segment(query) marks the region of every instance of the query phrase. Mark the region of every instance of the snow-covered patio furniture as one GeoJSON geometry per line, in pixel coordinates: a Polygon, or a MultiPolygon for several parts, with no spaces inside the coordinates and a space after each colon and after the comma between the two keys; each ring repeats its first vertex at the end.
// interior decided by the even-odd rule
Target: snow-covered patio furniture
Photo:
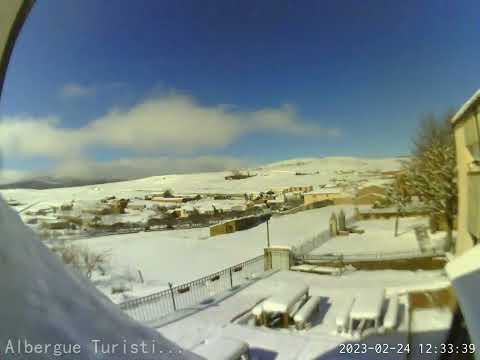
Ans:
{"type": "Polygon", "coordinates": [[[202,344],[192,350],[194,353],[201,356],[206,359],[211,360],[250,360],[249,351],[249,345],[245,342],[240,340],[221,337],[214,339],[210,340],[206,340],[204,344],[202,344]]]}
{"type": "Polygon", "coordinates": [[[373,323],[373,327],[375,331],[378,331],[381,313],[384,300],[384,288],[380,289],[373,289],[356,296],[355,301],[350,311],[349,326],[348,330],[350,334],[357,333],[360,337],[364,329],[369,323],[373,323]],[[358,325],[356,328],[355,325],[358,321],[358,325]]]}
{"type": "Polygon", "coordinates": [[[264,301],[263,306],[263,311],[267,317],[274,314],[281,314],[283,321],[283,327],[288,327],[289,321],[291,315],[296,303],[300,301],[303,297],[308,298],[309,287],[304,284],[292,284],[285,288],[283,292],[277,294],[272,296],[264,301]]]}
{"type": "Polygon", "coordinates": [[[317,296],[312,296],[300,309],[294,316],[294,322],[298,330],[304,329],[308,323],[313,313],[318,311],[321,297],[317,296]]]}
{"type": "Polygon", "coordinates": [[[398,295],[395,294],[390,297],[387,310],[384,319],[383,324],[384,330],[393,330],[397,324],[398,315],[399,309],[399,302],[398,295]]]}
{"type": "Polygon", "coordinates": [[[348,330],[347,325],[348,327],[350,316],[350,312],[353,305],[355,298],[351,297],[346,300],[346,301],[340,308],[337,314],[336,318],[336,322],[337,332],[340,334],[347,332],[348,330]]]}

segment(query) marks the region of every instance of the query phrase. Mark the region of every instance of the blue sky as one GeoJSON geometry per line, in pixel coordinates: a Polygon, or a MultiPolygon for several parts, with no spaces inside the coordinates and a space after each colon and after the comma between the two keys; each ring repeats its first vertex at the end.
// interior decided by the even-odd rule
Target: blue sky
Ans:
{"type": "Polygon", "coordinates": [[[101,164],[116,167],[143,163],[167,171],[185,171],[181,166],[208,170],[297,157],[344,155],[375,157],[408,154],[411,136],[422,114],[443,112],[450,107],[456,108],[480,86],[479,58],[479,1],[333,1],[228,1],[135,1],[47,0],[36,3],[14,49],[0,105],[3,131],[4,167],[9,170],[35,171],[48,169],[58,171],[101,164]]]}

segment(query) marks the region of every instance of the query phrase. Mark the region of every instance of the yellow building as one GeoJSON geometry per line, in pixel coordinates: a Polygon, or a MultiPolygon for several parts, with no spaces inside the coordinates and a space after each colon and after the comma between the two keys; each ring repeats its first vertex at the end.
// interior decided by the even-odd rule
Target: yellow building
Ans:
{"type": "Polygon", "coordinates": [[[384,200],[386,196],[386,192],[384,187],[379,186],[375,185],[370,185],[359,189],[356,195],[354,202],[357,205],[372,205],[376,203],[384,200]]]}
{"type": "Polygon", "coordinates": [[[221,223],[210,226],[210,237],[236,232],[237,231],[246,230],[256,226],[266,221],[270,218],[270,214],[265,214],[261,215],[255,215],[232,219],[221,223]]]}
{"type": "Polygon", "coordinates": [[[480,117],[479,113],[480,109],[480,90],[478,90],[459,110],[452,119],[456,146],[458,178],[458,194],[459,198],[458,209],[458,228],[456,246],[456,254],[460,254],[477,244],[480,237],[480,117]]]}
{"type": "Polygon", "coordinates": [[[304,205],[310,204],[327,200],[331,200],[335,203],[351,203],[353,200],[351,194],[347,193],[339,188],[325,188],[315,191],[311,191],[304,194],[304,205]]]}

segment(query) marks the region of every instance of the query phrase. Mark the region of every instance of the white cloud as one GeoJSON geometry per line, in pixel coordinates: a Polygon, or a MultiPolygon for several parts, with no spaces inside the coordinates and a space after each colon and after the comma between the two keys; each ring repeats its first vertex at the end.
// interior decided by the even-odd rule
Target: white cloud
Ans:
{"type": "Polygon", "coordinates": [[[82,97],[92,95],[95,93],[95,89],[92,87],[90,87],[83,85],[75,83],[70,83],[63,86],[60,92],[62,96],[67,97],[82,97]]]}
{"type": "Polygon", "coordinates": [[[0,185],[21,180],[27,180],[45,177],[45,176],[59,179],[66,178],[73,178],[79,180],[98,180],[109,179],[122,180],[169,174],[192,173],[231,170],[245,168],[249,166],[255,165],[255,163],[245,161],[244,159],[226,156],[201,156],[185,158],[157,157],[153,158],[147,157],[122,158],[111,161],[100,162],[93,160],[78,158],[64,160],[48,171],[38,171],[32,172],[0,169],[0,185]]]}
{"type": "Polygon", "coordinates": [[[18,117],[4,117],[0,123],[0,148],[5,156],[19,158],[44,157],[56,159],[57,158],[64,158],[71,154],[78,153],[82,150],[84,142],[83,141],[81,131],[68,129],[63,129],[59,127],[59,119],[52,117],[40,118],[26,117],[20,116],[18,117]]]}
{"type": "Polygon", "coordinates": [[[251,164],[242,159],[233,157],[223,156],[201,156],[197,157],[180,158],[164,157],[143,157],[123,158],[106,162],[100,162],[84,159],[69,160],[62,163],[53,169],[51,174],[60,177],[68,177],[92,179],[106,178],[119,179],[128,179],[145,177],[165,174],[205,172],[231,170],[240,168],[244,168],[251,164]]]}
{"type": "Polygon", "coordinates": [[[278,108],[266,108],[251,112],[239,111],[230,106],[206,106],[198,104],[190,97],[175,94],[145,101],[130,108],[113,110],[101,117],[92,121],[82,128],[63,128],[58,118],[4,117],[0,125],[0,148],[9,156],[21,157],[74,158],[83,157],[86,150],[94,146],[102,148],[119,149],[147,154],[162,152],[172,154],[192,154],[196,151],[222,148],[249,134],[263,132],[296,136],[338,136],[339,130],[326,128],[304,122],[297,115],[294,108],[288,105],[278,108]]]}

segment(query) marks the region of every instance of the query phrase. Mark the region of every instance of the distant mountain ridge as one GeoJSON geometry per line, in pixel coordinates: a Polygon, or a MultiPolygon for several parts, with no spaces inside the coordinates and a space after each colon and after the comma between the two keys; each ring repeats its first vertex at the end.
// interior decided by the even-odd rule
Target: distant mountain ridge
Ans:
{"type": "Polygon", "coordinates": [[[39,190],[57,188],[61,188],[81,186],[99,184],[112,183],[114,182],[125,181],[121,179],[82,179],[46,177],[41,177],[37,178],[33,178],[21,180],[0,184],[0,190],[11,189],[34,189],[39,190]]]}

